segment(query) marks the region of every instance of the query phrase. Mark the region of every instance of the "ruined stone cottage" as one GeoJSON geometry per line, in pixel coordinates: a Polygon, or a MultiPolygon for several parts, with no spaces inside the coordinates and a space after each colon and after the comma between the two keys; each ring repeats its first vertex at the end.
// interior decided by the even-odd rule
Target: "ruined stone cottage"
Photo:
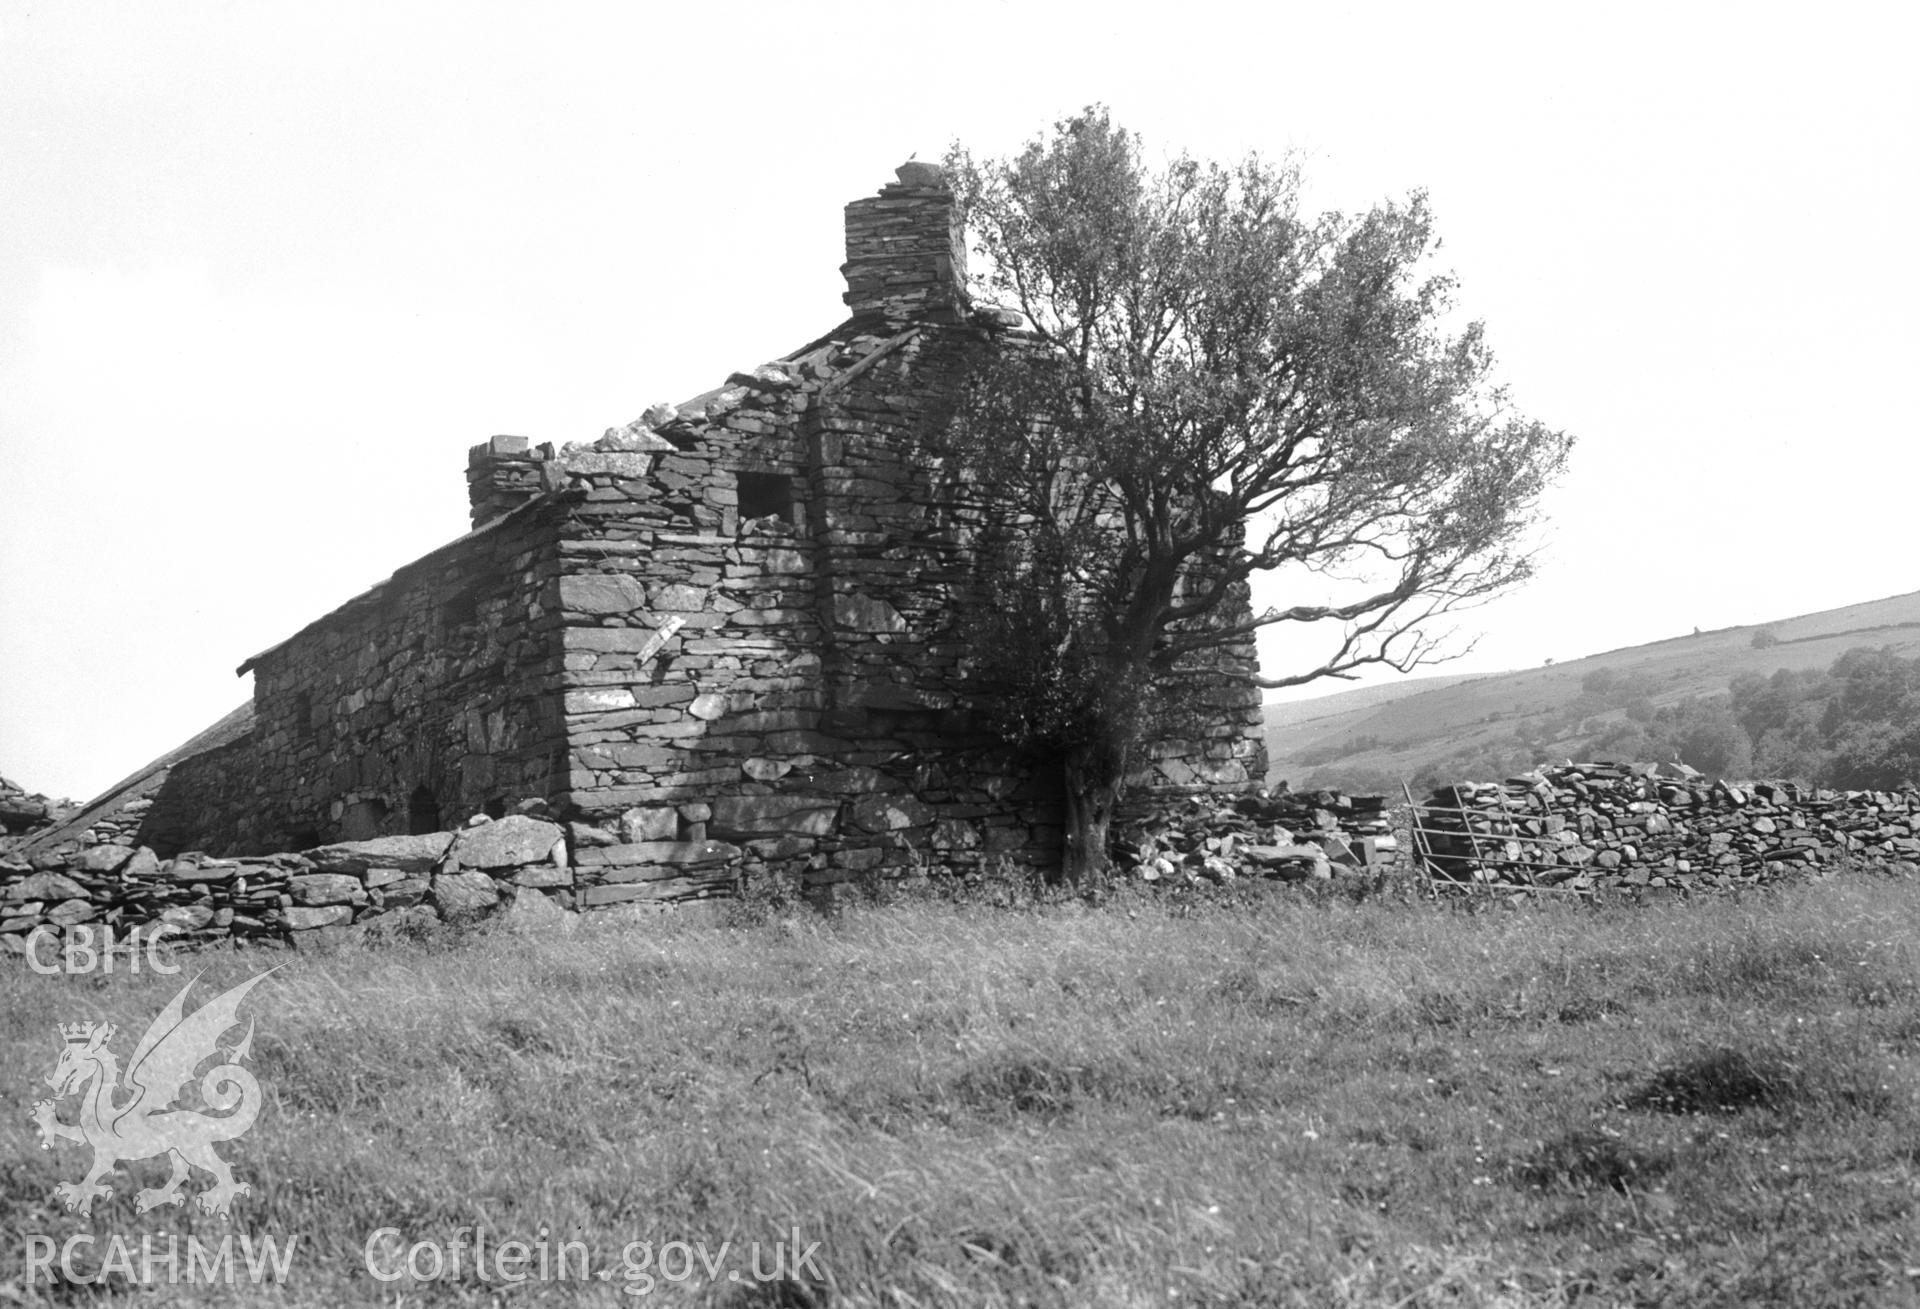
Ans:
{"type": "MultiPolygon", "coordinates": [[[[533,446],[523,437],[496,437],[468,453],[472,530],[240,665],[255,678],[251,705],[163,762],[138,837],[163,855],[185,849],[240,855],[448,827],[536,802],[569,825],[577,907],[701,895],[728,887],[754,863],[802,870],[812,886],[917,864],[962,866],[999,855],[1040,865],[1058,858],[1060,802],[1054,769],[1000,749],[967,712],[968,543],[991,508],[963,502],[922,439],[967,362],[1019,335],[1018,317],[968,300],[964,237],[939,169],[909,162],[891,185],[846,207],[846,320],[810,344],[676,407],[661,405],[589,446],[533,446]]],[[[1257,690],[1222,683],[1211,720],[1190,739],[1157,741],[1145,754],[1135,788],[1173,790],[1258,784],[1266,769],[1257,690]]],[[[1230,656],[1252,669],[1252,644],[1230,656]]]]}

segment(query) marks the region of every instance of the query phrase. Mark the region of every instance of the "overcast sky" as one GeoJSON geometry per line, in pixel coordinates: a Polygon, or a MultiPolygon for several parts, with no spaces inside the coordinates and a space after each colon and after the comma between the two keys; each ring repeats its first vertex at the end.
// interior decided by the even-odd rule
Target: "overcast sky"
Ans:
{"type": "Polygon", "coordinates": [[[1512,667],[1920,589],[1911,386],[1920,352],[1914,7],[1644,6],[775,5],[0,3],[0,771],[30,789],[84,799],[198,731],[251,694],[235,666],[466,527],[465,449],[495,432],[580,441],[801,345],[841,320],[842,206],[958,140],[995,155],[1096,99],[1155,146],[1215,157],[1301,152],[1316,207],[1354,208],[1425,187],[1470,314],[1484,319],[1519,408],[1580,438],[1531,587],[1471,616],[1479,648],[1451,671],[1512,667]]]}

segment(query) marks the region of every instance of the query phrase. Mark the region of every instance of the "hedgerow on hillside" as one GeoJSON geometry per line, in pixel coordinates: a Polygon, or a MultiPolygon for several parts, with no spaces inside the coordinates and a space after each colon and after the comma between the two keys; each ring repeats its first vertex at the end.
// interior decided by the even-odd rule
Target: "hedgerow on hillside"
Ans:
{"type": "MultiPolygon", "coordinates": [[[[1847,651],[1825,671],[1781,668],[1770,676],[1748,673],[1733,678],[1725,694],[1703,695],[1655,705],[1656,685],[1645,675],[1598,669],[1584,678],[1581,695],[1552,717],[1523,719],[1508,737],[1454,753],[1421,768],[1411,781],[1424,790],[1463,779],[1507,776],[1553,760],[1591,758],[1681,762],[1715,778],[1779,777],[1846,789],[1889,789],[1920,781],[1920,658],[1905,659],[1886,649],[1860,647],[1847,651]]],[[[1317,769],[1306,781],[1311,785],[1349,784],[1361,780],[1395,783],[1381,771],[1334,766],[1317,769]]]]}

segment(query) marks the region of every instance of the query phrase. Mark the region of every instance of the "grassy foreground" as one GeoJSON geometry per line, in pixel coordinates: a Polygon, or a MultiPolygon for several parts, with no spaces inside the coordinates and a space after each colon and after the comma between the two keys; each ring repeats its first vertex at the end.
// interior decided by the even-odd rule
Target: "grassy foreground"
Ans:
{"type": "Polygon", "coordinates": [[[28,1236],[269,1233],[297,1239],[284,1284],[140,1291],[140,1301],[298,1304],[1153,1305],[1895,1305],[1920,1303],[1920,885],[1859,872],[1758,897],[1646,908],[1464,907],[1283,889],[1224,905],[1153,899],[1001,909],[918,902],[721,928],[650,919],[318,957],[221,951],[190,958],[180,978],[1,976],[0,1303],[123,1299],[113,1288],[22,1284],[28,1236]],[[252,1188],[230,1228],[185,1208],[134,1215],[132,1190],[165,1177],[160,1162],[124,1166],[90,1226],[50,1197],[85,1168],[81,1149],[42,1150],[28,1114],[60,1049],[56,1023],[109,1018],[121,1058],[183,980],[204,968],[195,1003],[273,963],[285,965],[246,1002],[266,1105],[253,1131],[221,1149],[252,1188]],[[503,1241],[579,1241],[598,1280],[501,1281],[478,1276],[465,1229],[480,1228],[489,1260],[503,1241]],[[405,1277],[409,1249],[467,1247],[460,1277],[405,1277]],[[818,1249],[782,1280],[754,1281],[746,1251],[768,1272],[795,1236],[818,1249]]]}

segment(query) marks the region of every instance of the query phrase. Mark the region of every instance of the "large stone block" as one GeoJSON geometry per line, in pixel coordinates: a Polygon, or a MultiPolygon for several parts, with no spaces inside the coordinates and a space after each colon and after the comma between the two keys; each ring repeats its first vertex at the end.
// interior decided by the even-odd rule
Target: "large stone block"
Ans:
{"type": "Polygon", "coordinates": [[[153,877],[159,875],[161,863],[154,851],[148,847],[142,846],[137,849],[131,859],[120,870],[122,877],[153,877]]]}
{"type": "Polygon", "coordinates": [[[560,602],[563,609],[572,613],[603,615],[635,613],[647,609],[646,588],[639,577],[623,574],[593,574],[589,575],[564,575],[559,580],[560,602]]]}
{"type": "Polygon", "coordinates": [[[905,633],[909,626],[896,608],[888,602],[858,593],[834,595],[832,610],[835,624],[863,633],[905,633]]]}
{"type": "Polygon", "coordinates": [[[134,852],[129,846],[104,844],[87,848],[78,858],[77,867],[86,872],[98,874],[110,874],[121,870],[132,858],[134,852]]]}
{"type": "Polygon", "coordinates": [[[677,836],[680,816],[675,809],[669,806],[637,807],[628,810],[620,816],[620,836],[623,841],[629,843],[672,840],[677,836]]]}
{"type": "Polygon", "coordinates": [[[569,473],[583,476],[596,474],[635,479],[645,478],[651,470],[658,453],[676,449],[669,441],[650,432],[633,433],[628,439],[634,442],[645,442],[644,448],[638,450],[605,452],[571,451],[564,456],[564,466],[569,473]]]}
{"type": "Polygon", "coordinates": [[[929,843],[935,850],[959,850],[976,848],[981,843],[978,829],[972,824],[964,821],[949,819],[936,823],[929,843]]]}
{"type": "Polygon", "coordinates": [[[198,904],[196,905],[176,906],[163,910],[160,916],[162,922],[187,930],[197,930],[206,926],[215,919],[215,910],[209,905],[198,904]]]}
{"type": "Polygon", "coordinates": [[[450,921],[475,917],[492,909],[501,900],[499,890],[492,878],[485,873],[475,870],[440,874],[433,879],[429,900],[442,917],[450,921]]]}
{"type": "Polygon", "coordinates": [[[343,873],[315,873],[290,878],[288,890],[298,905],[312,906],[348,904],[365,895],[365,887],[359,878],[343,873]]]}
{"type": "Polygon", "coordinates": [[[665,685],[637,688],[633,691],[635,704],[640,707],[663,707],[682,703],[694,699],[697,691],[691,686],[683,683],[675,685],[665,685]]]}
{"type": "Polygon", "coordinates": [[[575,850],[585,847],[615,844],[621,839],[617,834],[594,825],[577,821],[567,824],[575,850]]]}
{"type": "Polygon", "coordinates": [[[722,797],[712,801],[711,830],[721,835],[738,836],[779,835],[789,833],[821,836],[833,831],[838,815],[838,802],[823,797],[767,795],[722,797]]]}
{"type": "Polygon", "coordinates": [[[708,593],[703,588],[680,584],[671,584],[655,588],[650,597],[650,607],[656,611],[701,611],[707,607],[708,593]]]}
{"type": "Polygon", "coordinates": [[[362,874],[374,867],[397,869],[406,872],[423,872],[432,868],[445,854],[453,839],[451,832],[437,832],[428,834],[384,837],[361,842],[340,843],[304,852],[317,871],[362,874]]]}
{"type": "Polygon", "coordinates": [[[477,826],[464,829],[456,835],[447,853],[448,865],[458,869],[503,869],[533,864],[554,863],[556,847],[563,849],[560,862],[564,862],[564,833],[558,825],[523,815],[511,815],[477,826]]]}
{"type": "Polygon", "coordinates": [[[384,887],[375,901],[389,907],[402,907],[416,905],[426,898],[430,887],[430,879],[424,875],[403,878],[384,887]]]}
{"type": "MultiPolygon", "coordinates": [[[[573,799],[582,812],[600,817],[604,820],[616,819],[620,812],[638,805],[671,799],[676,793],[670,784],[674,778],[658,779],[654,785],[628,785],[601,787],[590,790],[576,790],[573,799]]],[[[608,841],[593,843],[602,844],[611,843],[618,838],[610,836],[608,841]]],[[[576,848],[581,844],[576,837],[576,848]]]]}
{"type": "Polygon", "coordinates": [[[597,771],[656,768],[661,765],[671,765],[683,757],[683,753],[672,747],[649,742],[611,742],[584,748],[574,753],[580,767],[597,771]]]}
{"type": "Polygon", "coordinates": [[[636,653],[657,647],[657,635],[654,630],[644,627],[568,627],[563,629],[563,649],[570,651],[588,651],[598,653],[636,653]]]}
{"type": "MultiPolygon", "coordinates": [[[[431,909],[418,905],[408,905],[365,916],[348,928],[336,927],[322,929],[320,933],[309,933],[303,935],[320,935],[336,932],[365,941],[378,942],[423,934],[439,924],[439,918],[431,909]]],[[[300,944],[305,936],[296,936],[295,943],[300,944]]]]}
{"type": "Polygon", "coordinates": [[[282,911],[283,921],[288,928],[297,931],[306,931],[336,925],[343,925],[351,921],[352,909],[345,905],[314,907],[292,907],[282,911]]]}
{"type": "Polygon", "coordinates": [[[739,857],[740,851],[737,846],[717,841],[646,841],[599,847],[580,851],[577,858],[581,868],[606,866],[696,865],[727,862],[739,857]]]}
{"type": "Polygon", "coordinates": [[[5,899],[11,903],[26,901],[49,901],[86,897],[87,891],[79,883],[61,874],[49,871],[41,871],[31,875],[9,888],[5,899]]]}
{"type": "Polygon", "coordinates": [[[564,696],[564,711],[570,715],[584,715],[635,708],[636,703],[633,691],[623,687],[567,690],[564,696]]]}
{"type": "Polygon", "coordinates": [[[63,901],[47,911],[46,918],[50,923],[61,926],[68,926],[92,920],[98,915],[98,908],[92,901],[84,898],[74,898],[63,901]]]}
{"type": "Polygon", "coordinates": [[[208,883],[230,881],[241,874],[246,866],[237,861],[189,857],[184,857],[169,861],[162,871],[175,882],[189,882],[208,883]]]}
{"type": "Polygon", "coordinates": [[[912,797],[865,795],[853,801],[850,812],[852,824],[870,832],[886,832],[921,826],[933,820],[932,811],[923,803],[912,797]]]}
{"type": "Polygon", "coordinates": [[[728,615],[728,621],[736,626],[765,628],[797,624],[809,618],[810,614],[804,610],[788,608],[743,609],[728,615]]]}
{"type": "Polygon", "coordinates": [[[587,888],[580,893],[580,902],[583,907],[594,908],[634,901],[655,900],[660,899],[660,891],[655,885],[644,883],[615,885],[600,885],[587,888]]]}
{"type": "Polygon", "coordinates": [[[523,888],[514,895],[503,914],[503,925],[510,930],[523,930],[558,927],[569,922],[572,916],[539,889],[523,888]]]}

